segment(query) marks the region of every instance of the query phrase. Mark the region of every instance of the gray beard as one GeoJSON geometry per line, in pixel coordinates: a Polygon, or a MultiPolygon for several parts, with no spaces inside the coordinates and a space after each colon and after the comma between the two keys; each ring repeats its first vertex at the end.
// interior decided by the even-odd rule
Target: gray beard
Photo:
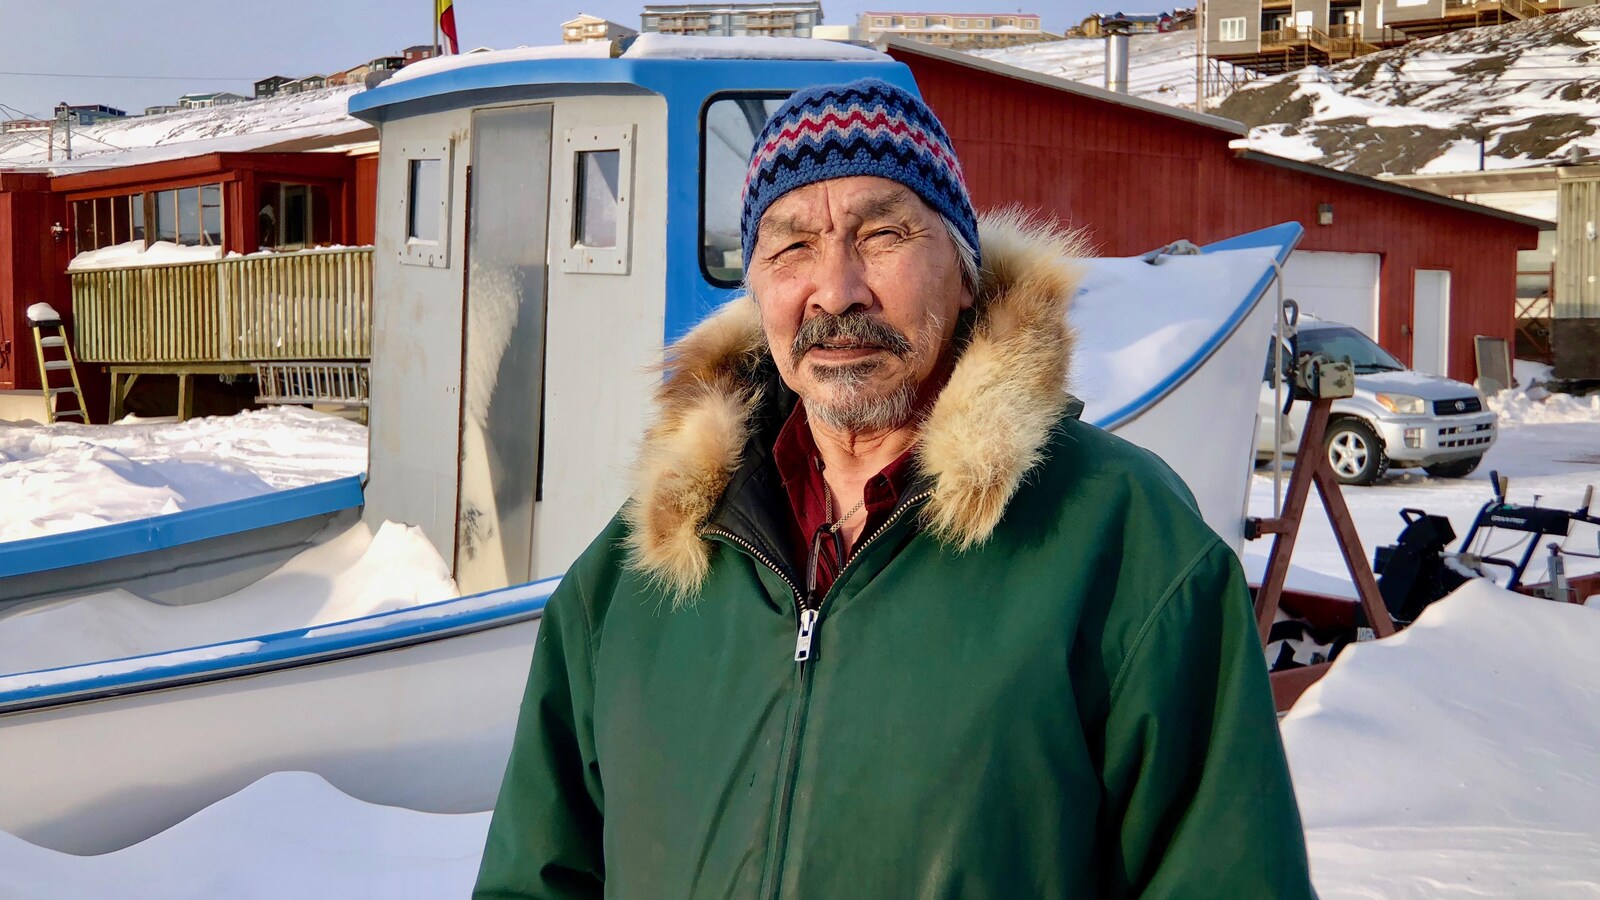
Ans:
{"type": "Polygon", "coordinates": [[[867,380],[880,364],[874,361],[839,366],[817,367],[817,380],[833,384],[842,396],[829,401],[806,402],[807,415],[833,430],[851,433],[860,433],[896,430],[911,422],[914,415],[917,386],[908,378],[884,394],[864,396],[859,393],[867,380]]]}

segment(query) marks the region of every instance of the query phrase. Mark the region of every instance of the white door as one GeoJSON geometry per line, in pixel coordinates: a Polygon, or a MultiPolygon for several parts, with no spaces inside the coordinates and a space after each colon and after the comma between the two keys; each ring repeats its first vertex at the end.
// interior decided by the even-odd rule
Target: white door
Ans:
{"type": "Polygon", "coordinates": [[[1376,340],[1378,309],[1378,285],[1380,258],[1378,254],[1326,252],[1298,250],[1292,253],[1284,267],[1284,297],[1298,302],[1301,310],[1318,318],[1350,325],[1376,340]]]}
{"type": "Polygon", "coordinates": [[[1295,13],[1294,21],[1297,32],[1302,36],[1308,35],[1312,29],[1314,24],[1314,12],[1310,10],[1302,10],[1295,13]]]}
{"type": "Polygon", "coordinates": [[[1412,328],[1412,368],[1419,372],[1438,375],[1448,375],[1448,361],[1450,272],[1442,270],[1417,270],[1414,274],[1414,308],[1412,328]]]}

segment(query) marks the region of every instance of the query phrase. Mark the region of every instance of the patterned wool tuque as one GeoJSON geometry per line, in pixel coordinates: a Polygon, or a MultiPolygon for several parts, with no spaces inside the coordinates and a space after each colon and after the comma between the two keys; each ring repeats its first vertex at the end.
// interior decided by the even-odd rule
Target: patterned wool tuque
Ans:
{"type": "Polygon", "coordinates": [[[943,125],[922,101],[908,91],[878,79],[863,79],[844,84],[814,87],[793,94],[771,117],[756,139],[745,181],[741,230],[743,261],[748,270],[762,214],[779,198],[793,190],[819,181],[852,176],[879,176],[904,184],[951,222],[976,253],[980,252],[976,218],[960,168],[943,125]]]}

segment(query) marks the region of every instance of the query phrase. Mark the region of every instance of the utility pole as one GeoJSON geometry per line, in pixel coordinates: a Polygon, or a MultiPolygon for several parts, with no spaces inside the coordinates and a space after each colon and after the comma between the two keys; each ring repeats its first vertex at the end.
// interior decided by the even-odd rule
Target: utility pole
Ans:
{"type": "Polygon", "coordinates": [[[1205,113],[1206,77],[1206,41],[1205,0],[1196,0],[1195,15],[1196,45],[1196,95],[1195,108],[1197,112],[1205,113]]]}
{"type": "MultiPolygon", "coordinates": [[[[71,107],[63,101],[57,106],[55,119],[61,123],[64,131],[64,149],[65,159],[69,161],[72,159],[72,149],[71,145],[72,131],[72,115],[71,107]]],[[[54,125],[51,126],[50,159],[53,160],[54,142],[54,125]]]]}

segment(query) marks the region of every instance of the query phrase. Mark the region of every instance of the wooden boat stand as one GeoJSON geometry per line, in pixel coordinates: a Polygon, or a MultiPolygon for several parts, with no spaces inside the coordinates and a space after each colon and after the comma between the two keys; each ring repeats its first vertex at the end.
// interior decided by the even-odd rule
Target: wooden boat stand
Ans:
{"type": "MultiPolygon", "coordinates": [[[[1265,647],[1276,613],[1284,599],[1284,585],[1310,490],[1314,483],[1356,589],[1365,618],[1377,639],[1394,634],[1396,627],[1381,596],[1378,585],[1323,445],[1334,398],[1311,399],[1281,515],[1274,518],[1248,517],[1244,536],[1252,540],[1270,534],[1274,538],[1263,582],[1255,595],[1255,612],[1261,641],[1265,647]]],[[[1305,689],[1325,674],[1331,663],[1323,663],[1270,674],[1274,697],[1279,712],[1286,711],[1305,689]]],[[[1353,622],[1355,605],[1337,598],[1306,598],[1325,607],[1315,619],[1353,622]]],[[[1305,615],[1313,611],[1291,607],[1292,611],[1305,615]]]]}

